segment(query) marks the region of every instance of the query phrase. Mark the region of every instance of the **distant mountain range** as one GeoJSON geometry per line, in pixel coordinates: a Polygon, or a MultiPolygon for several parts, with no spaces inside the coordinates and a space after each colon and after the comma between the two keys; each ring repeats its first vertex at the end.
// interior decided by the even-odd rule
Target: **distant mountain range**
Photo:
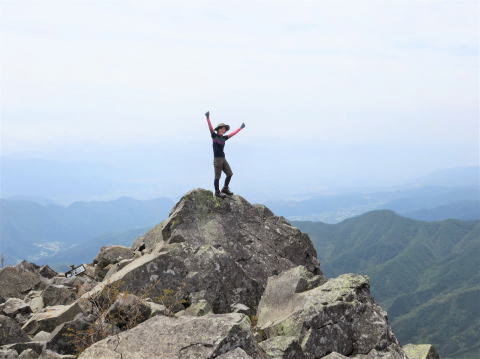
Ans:
{"type": "Polygon", "coordinates": [[[293,221],[291,223],[309,235],[316,247],[322,268],[327,275],[332,276],[348,272],[365,273],[371,277],[372,292],[376,299],[387,309],[394,331],[403,343],[412,342],[419,343],[424,342],[433,343],[439,350],[443,358],[480,358],[480,352],[480,251],[480,221],[464,221],[452,219],[432,222],[419,221],[401,216],[390,210],[376,210],[333,224],[305,221],[293,221]]]}
{"type": "Polygon", "coordinates": [[[54,269],[60,272],[68,270],[70,265],[74,264],[91,263],[96,254],[97,254],[102,246],[115,245],[121,245],[129,247],[133,244],[134,240],[146,233],[153,226],[149,226],[141,228],[133,229],[122,232],[114,232],[102,235],[75,245],[69,248],[61,250],[53,255],[41,258],[38,264],[47,264],[54,269]]]}
{"type": "MultiPolygon", "coordinates": [[[[127,235],[153,225],[166,218],[174,203],[172,199],[162,198],[150,200],[138,200],[127,197],[106,201],[75,202],[67,206],[59,205],[45,198],[21,196],[0,200],[0,252],[6,255],[7,263],[14,264],[24,259],[40,263],[52,256],[81,244],[86,246],[78,251],[88,251],[87,258],[97,251],[94,243],[107,243],[106,238],[122,238],[133,239],[127,235]]],[[[480,186],[447,187],[429,186],[422,186],[394,191],[380,191],[369,193],[353,193],[324,196],[319,196],[299,201],[273,201],[265,203],[273,212],[290,220],[310,220],[335,223],[350,217],[381,208],[391,209],[400,214],[411,218],[425,220],[440,220],[450,218],[469,220],[480,219],[480,186]]],[[[65,262],[57,256],[54,263],[60,264],[65,262]]]]}
{"type": "Polygon", "coordinates": [[[480,201],[472,200],[465,200],[463,201],[454,202],[432,208],[420,209],[412,211],[407,211],[403,212],[404,216],[416,219],[428,221],[437,221],[445,219],[452,219],[473,220],[480,219],[480,201]]]}
{"type": "Polygon", "coordinates": [[[345,219],[376,209],[389,209],[406,216],[416,219],[425,219],[438,220],[452,218],[468,220],[473,219],[480,219],[480,185],[457,186],[445,187],[428,185],[424,186],[386,191],[366,192],[354,192],[345,194],[318,196],[302,200],[287,200],[267,201],[266,205],[276,213],[280,214],[291,220],[305,220],[320,221],[330,223],[337,223],[345,219]]]}
{"type": "MultiPolygon", "coordinates": [[[[67,249],[79,244],[94,243],[104,243],[99,237],[113,232],[117,233],[152,226],[166,218],[174,204],[172,200],[163,198],[151,200],[138,200],[126,197],[122,197],[116,200],[106,201],[76,202],[68,206],[49,204],[42,205],[31,201],[23,200],[0,199],[0,252],[5,255],[7,264],[14,264],[24,259],[39,263],[43,262],[42,258],[53,255],[62,250],[67,249]]],[[[97,252],[99,248],[94,248],[93,253],[97,252]]]]}

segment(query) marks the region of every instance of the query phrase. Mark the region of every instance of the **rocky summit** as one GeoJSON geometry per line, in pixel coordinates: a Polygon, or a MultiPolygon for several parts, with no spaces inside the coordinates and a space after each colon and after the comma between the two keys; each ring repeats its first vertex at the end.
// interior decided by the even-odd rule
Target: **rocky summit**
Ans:
{"type": "Polygon", "coordinates": [[[390,327],[387,314],[374,300],[370,292],[369,277],[359,274],[348,273],[329,279],[322,273],[315,249],[307,235],[261,204],[251,204],[238,194],[221,200],[205,189],[195,189],[186,193],[170,211],[169,217],[135,240],[130,248],[116,245],[102,247],[91,263],[83,264],[87,271],[69,279],[45,266],[41,267],[27,262],[0,270],[0,358],[122,358],[220,358],[281,358],[302,359],[319,358],[396,359],[439,358],[434,348],[424,343],[401,346],[390,327]]]}

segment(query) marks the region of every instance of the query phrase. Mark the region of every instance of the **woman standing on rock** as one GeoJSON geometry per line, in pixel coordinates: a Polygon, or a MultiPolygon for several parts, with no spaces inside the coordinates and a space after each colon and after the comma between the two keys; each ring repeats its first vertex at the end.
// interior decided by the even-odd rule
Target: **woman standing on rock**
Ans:
{"type": "Polygon", "coordinates": [[[215,178],[214,179],[215,195],[224,199],[228,195],[234,195],[229,189],[229,183],[233,174],[229,164],[225,157],[224,150],[225,141],[232,137],[246,126],[243,122],[240,127],[232,132],[228,135],[224,135],[230,128],[230,126],[220,122],[214,129],[210,121],[209,112],[205,114],[208,124],[213,142],[214,162],[213,160],[215,178]],[[221,191],[219,189],[219,183],[222,170],[224,171],[226,175],[224,185],[221,191]]]}

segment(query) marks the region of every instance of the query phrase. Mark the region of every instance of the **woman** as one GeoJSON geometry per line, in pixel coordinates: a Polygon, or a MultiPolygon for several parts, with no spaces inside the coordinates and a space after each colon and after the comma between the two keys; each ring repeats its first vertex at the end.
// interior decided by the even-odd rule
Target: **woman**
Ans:
{"type": "Polygon", "coordinates": [[[205,115],[207,120],[213,142],[214,161],[213,161],[215,177],[214,178],[215,195],[220,198],[224,198],[228,195],[233,195],[228,186],[233,173],[225,157],[224,150],[225,141],[232,137],[245,127],[244,123],[237,129],[232,132],[228,135],[223,135],[230,129],[229,125],[222,123],[218,124],[217,127],[213,128],[209,116],[209,111],[205,115]],[[222,170],[225,172],[226,176],[224,185],[221,191],[219,189],[219,183],[222,170]]]}

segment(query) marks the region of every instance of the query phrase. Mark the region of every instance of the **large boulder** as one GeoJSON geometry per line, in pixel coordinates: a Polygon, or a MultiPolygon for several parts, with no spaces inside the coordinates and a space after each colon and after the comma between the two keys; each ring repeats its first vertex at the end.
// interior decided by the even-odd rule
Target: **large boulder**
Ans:
{"type": "Polygon", "coordinates": [[[47,284],[46,279],[41,276],[28,262],[22,262],[16,266],[8,266],[0,269],[0,297],[7,298],[11,298],[13,297],[23,299],[30,290],[37,289],[44,289],[47,284]]]}
{"type": "Polygon", "coordinates": [[[345,274],[327,281],[316,279],[314,275],[306,278],[306,268],[293,268],[277,276],[270,277],[265,292],[260,301],[257,314],[258,318],[257,327],[266,339],[275,338],[274,342],[268,343],[269,347],[279,352],[299,344],[305,358],[320,358],[333,351],[350,357],[365,355],[383,355],[387,358],[398,358],[407,359],[387,321],[387,313],[375,303],[370,294],[368,277],[363,275],[345,274]]]}
{"type": "Polygon", "coordinates": [[[78,301],[68,305],[51,306],[43,309],[43,310],[36,313],[21,327],[27,334],[34,335],[41,331],[51,332],[59,325],[63,323],[74,319],[77,314],[82,312],[82,308],[78,301]]]}
{"type": "Polygon", "coordinates": [[[143,358],[160,358],[165,359],[192,358],[214,358],[240,347],[248,355],[254,358],[263,358],[254,340],[250,328],[250,321],[248,317],[239,313],[231,313],[229,314],[210,314],[199,317],[190,316],[172,317],[158,315],[140,324],[134,328],[104,339],[94,344],[81,353],[78,359],[107,359],[120,357],[124,359],[143,358]]]}
{"type": "Polygon", "coordinates": [[[24,332],[16,321],[8,316],[0,315],[0,345],[11,344],[9,343],[26,342],[31,340],[25,332],[24,332]]]}
{"type": "Polygon", "coordinates": [[[133,245],[144,248],[143,255],[129,263],[101,283],[96,290],[100,290],[107,283],[122,282],[120,289],[137,294],[148,285],[155,284],[149,294],[152,298],[163,295],[164,290],[170,289],[181,293],[180,297],[190,303],[201,300],[207,301],[215,313],[226,313],[231,311],[231,306],[237,303],[242,303],[255,311],[266,284],[268,277],[298,265],[304,265],[312,274],[321,275],[315,249],[307,234],[292,226],[282,217],[276,216],[264,206],[251,204],[238,194],[225,199],[216,198],[210,190],[196,189],[185,194],[170,212],[169,218],[153,228],[133,245]]]}

